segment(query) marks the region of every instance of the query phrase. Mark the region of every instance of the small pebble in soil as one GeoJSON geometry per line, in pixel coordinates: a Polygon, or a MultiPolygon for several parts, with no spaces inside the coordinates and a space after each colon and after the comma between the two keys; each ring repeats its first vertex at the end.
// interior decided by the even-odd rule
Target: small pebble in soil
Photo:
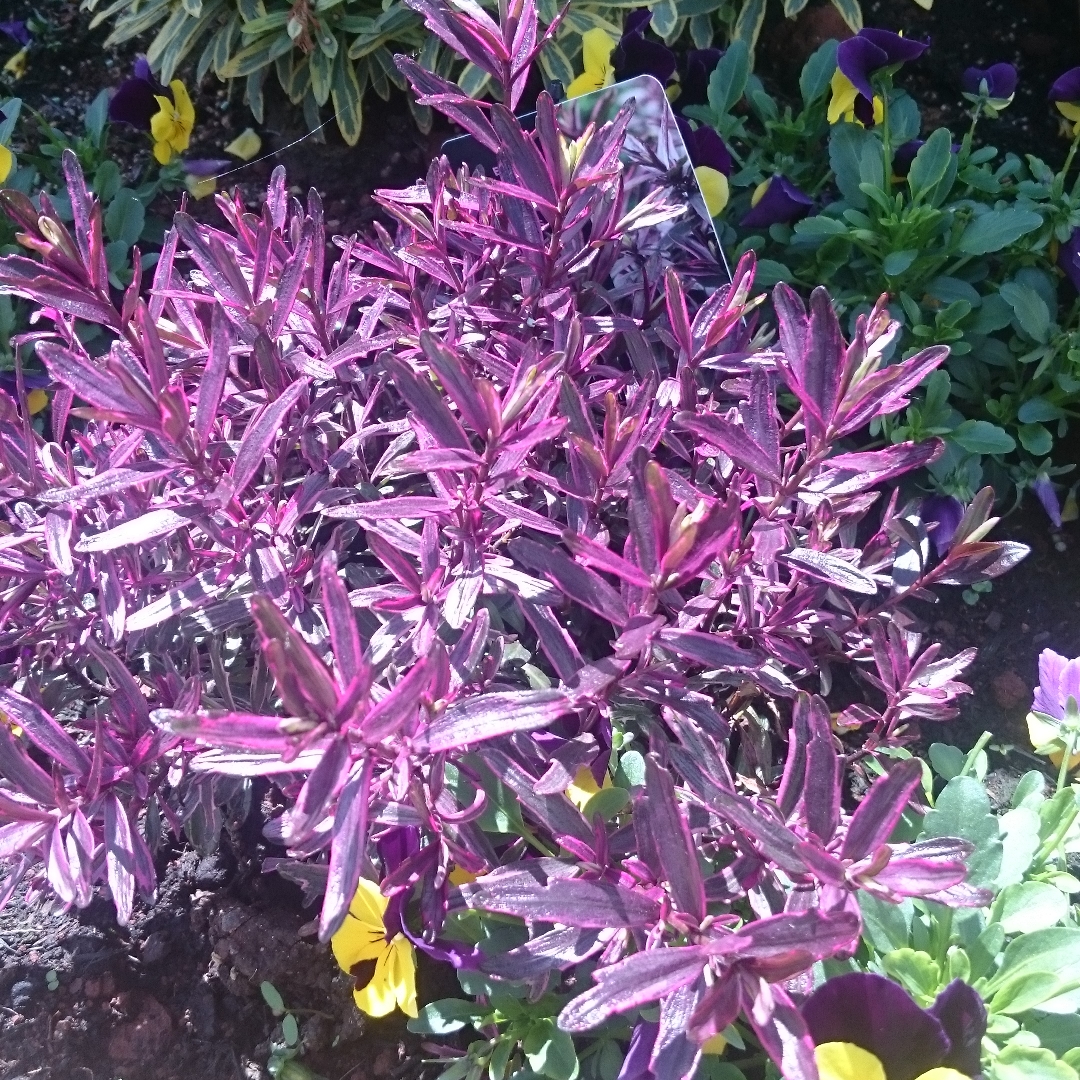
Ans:
{"type": "Polygon", "coordinates": [[[12,1007],[19,1011],[23,1011],[31,1004],[34,993],[34,987],[32,983],[26,980],[22,980],[15,983],[12,987],[10,993],[10,999],[12,1007]]]}
{"type": "Polygon", "coordinates": [[[1001,627],[1003,623],[1003,617],[1000,611],[991,611],[987,616],[985,620],[985,624],[988,629],[994,632],[998,631],[1001,627]]]}
{"type": "Polygon", "coordinates": [[[1008,670],[997,675],[992,679],[991,686],[994,698],[999,707],[1010,711],[1019,707],[1026,707],[1030,700],[1030,689],[1023,679],[1014,671],[1008,670]]]}

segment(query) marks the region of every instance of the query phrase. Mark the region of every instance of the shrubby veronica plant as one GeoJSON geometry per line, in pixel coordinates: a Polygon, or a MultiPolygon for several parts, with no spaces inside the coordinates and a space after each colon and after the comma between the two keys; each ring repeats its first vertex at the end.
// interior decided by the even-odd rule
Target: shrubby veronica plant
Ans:
{"type": "MultiPolygon", "coordinates": [[[[122,921],[154,886],[153,851],[165,829],[211,844],[226,814],[243,813],[252,777],[270,777],[290,805],[266,830],[292,856],[272,864],[323,897],[319,933],[357,980],[357,1002],[372,1013],[415,1008],[415,952],[455,965],[470,1000],[427,1005],[415,1025],[442,1033],[473,1024],[481,1038],[448,1061],[446,1076],[688,1076],[718,1064],[717,1052],[811,1080],[827,1067],[800,1001],[859,952],[869,904],[919,938],[913,910],[968,926],[995,897],[967,816],[925,811],[924,767],[906,751],[920,724],[951,719],[973,651],[949,657],[919,636],[916,602],[1000,575],[1027,553],[1022,544],[990,542],[992,492],[980,491],[942,544],[894,482],[942,452],[936,438],[859,451],[850,442],[874,420],[895,413],[947,357],[944,345],[884,364],[899,328],[880,299],[845,339],[827,294],[776,287],[777,346],[755,331],[752,254],[714,294],[661,263],[658,232],[683,210],[656,193],[630,207],[619,158],[628,112],[569,143],[545,94],[529,134],[504,105],[479,103],[409,59],[398,60],[424,101],[442,108],[499,158],[497,178],[434,162],[423,183],[377,196],[399,232],[335,239],[341,255],[327,267],[321,200],[292,201],[278,169],[259,215],[220,195],[226,230],[177,214],[150,280],[111,290],[99,208],[72,153],[65,156],[73,229],[44,201],[3,193],[29,252],[0,260],[0,287],[39,306],[33,344],[56,387],[46,432],[32,427],[24,381],[0,395],[3,503],[0,847],[7,900],[21,884],[80,906],[106,884],[122,921]],[[86,347],[84,326],[100,326],[109,346],[86,347]]],[[[523,94],[536,15],[521,5],[496,27],[470,10],[427,4],[430,28],[483,66],[511,107],[523,94]]],[[[1058,856],[1050,836],[1039,869],[1058,856]]]]}

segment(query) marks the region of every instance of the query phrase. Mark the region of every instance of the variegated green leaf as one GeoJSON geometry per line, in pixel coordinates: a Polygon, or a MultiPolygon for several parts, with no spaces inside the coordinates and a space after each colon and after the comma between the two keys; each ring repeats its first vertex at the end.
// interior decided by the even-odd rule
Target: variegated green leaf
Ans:
{"type": "Polygon", "coordinates": [[[315,35],[319,48],[331,59],[335,58],[339,50],[339,42],[337,37],[328,27],[325,23],[319,23],[316,28],[315,35]]]}
{"type": "Polygon", "coordinates": [[[320,50],[315,50],[308,55],[312,90],[316,101],[319,106],[325,105],[330,96],[333,78],[333,70],[335,62],[326,57],[320,50]]]}
{"type": "Polygon", "coordinates": [[[833,5],[841,15],[845,22],[855,34],[863,28],[863,19],[859,0],[832,0],[833,5]]]}
{"type": "Polygon", "coordinates": [[[712,16],[707,14],[699,14],[691,17],[689,21],[689,29],[693,45],[698,49],[710,48],[713,44],[715,32],[712,16]]]}
{"type": "Polygon", "coordinates": [[[745,43],[752,57],[764,19],[766,7],[766,0],[744,0],[743,6],[736,22],[732,35],[733,40],[738,40],[745,43]]]}
{"type": "Polygon", "coordinates": [[[560,81],[565,89],[576,77],[574,67],[569,58],[557,42],[549,42],[542,51],[540,58],[541,67],[546,81],[560,81]]]}
{"type": "Polygon", "coordinates": [[[679,22],[679,12],[676,5],[675,0],[662,0],[652,7],[652,16],[651,29],[666,41],[670,40],[679,22]]]}
{"type": "Polygon", "coordinates": [[[254,117],[259,123],[263,123],[264,115],[263,87],[268,68],[264,67],[257,71],[250,73],[246,79],[245,98],[254,117]]]}
{"type": "Polygon", "coordinates": [[[344,139],[348,145],[355,146],[359,139],[362,129],[362,90],[357,79],[354,65],[341,50],[334,65],[332,95],[338,126],[344,139]]]}
{"type": "Polygon", "coordinates": [[[221,74],[224,79],[244,78],[264,67],[271,62],[270,57],[270,49],[273,39],[266,38],[244,48],[235,53],[224,67],[221,74]]]}
{"type": "Polygon", "coordinates": [[[462,91],[472,97],[479,97],[484,91],[490,81],[490,75],[472,63],[467,63],[457,81],[462,91]]]}
{"type": "Polygon", "coordinates": [[[806,6],[809,0],[784,0],[784,14],[789,18],[795,18],[806,6]]]}
{"type": "Polygon", "coordinates": [[[202,12],[202,0],[182,0],[182,6],[184,11],[192,18],[198,18],[202,12]]]}
{"type": "Polygon", "coordinates": [[[710,14],[720,9],[722,5],[718,0],[676,0],[679,17],[691,18],[696,15],[710,14]]]}
{"type": "Polygon", "coordinates": [[[251,22],[265,15],[266,9],[263,0],[237,0],[237,4],[241,17],[244,22],[251,22]]]}

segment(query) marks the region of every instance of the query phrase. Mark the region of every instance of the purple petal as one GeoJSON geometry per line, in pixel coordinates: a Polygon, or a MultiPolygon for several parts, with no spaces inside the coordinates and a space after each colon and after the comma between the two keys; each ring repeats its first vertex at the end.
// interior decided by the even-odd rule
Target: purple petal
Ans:
{"type": "Polygon", "coordinates": [[[929,533],[939,559],[947,554],[952,539],[964,513],[964,506],[958,499],[950,495],[936,494],[923,499],[921,510],[922,521],[928,526],[937,525],[929,533]]]}
{"type": "Polygon", "coordinates": [[[624,26],[623,40],[633,35],[641,36],[651,23],[652,14],[648,7],[644,7],[633,10],[627,15],[624,26]]]}
{"type": "Polygon", "coordinates": [[[639,1020],[633,1030],[629,1048],[616,1080],[654,1080],[654,1075],[650,1069],[649,1064],[659,1028],[659,1023],[639,1020]]]}
{"type": "Polygon", "coordinates": [[[722,139],[714,129],[703,125],[693,130],[689,123],[681,117],[677,117],[676,122],[687,149],[693,167],[707,166],[717,170],[726,176],[730,175],[732,164],[730,154],[722,139]]]}
{"type": "Polygon", "coordinates": [[[961,78],[961,87],[966,94],[979,95],[982,81],[987,83],[988,97],[1001,100],[1008,99],[1014,94],[1018,79],[1016,68],[1012,64],[1001,62],[983,70],[974,66],[966,69],[961,78]]]}
{"type": "Polygon", "coordinates": [[[773,224],[792,222],[806,215],[813,206],[813,199],[801,191],[781,175],[777,174],[772,177],[767,188],[759,201],[743,218],[740,224],[745,227],[766,228],[773,224]]]}
{"type": "Polygon", "coordinates": [[[929,47],[929,41],[924,42],[886,30],[869,28],[861,31],[858,36],[868,41],[886,53],[888,65],[910,62],[920,57],[929,47]]]}
{"type": "Polygon", "coordinates": [[[676,67],[676,60],[673,52],[660,41],[645,38],[639,33],[624,34],[614,54],[613,61],[617,80],[622,81],[642,75],[651,75],[663,84],[674,74],[676,67]]]}
{"type": "Polygon", "coordinates": [[[942,991],[928,1011],[939,1021],[951,1042],[951,1049],[941,1063],[943,1067],[954,1069],[973,1078],[981,1072],[981,1042],[987,1027],[987,1010],[978,992],[960,979],[956,979],[942,991]]]}
{"type": "Polygon", "coordinates": [[[124,80],[109,102],[108,114],[110,121],[128,124],[140,130],[150,131],[151,118],[158,112],[159,107],[155,99],[156,89],[151,81],[136,77],[124,80]]]}
{"type": "Polygon", "coordinates": [[[1057,79],[1052,86],[1048,96],[1051,101],[1073,102],[1080,101],[1080,67],[1075,67],[1066,72],[1057,79]]]}
{"type": "Polygon", "coordinates": [[[1061,528],[1062,523],[1060,503],[1056,492],[1052,483],[1045,474],[1040,473],[1032,484],[1032,489],[1055,528],[1061,528]]]}
{"type": "Polygon", "coordinates": [[[856,98],[853,109],[855,117],[864,127],[869,128],[873,126],[875,121],[873,102],[868,98],[860,94],[856,98]]]}
{"type": "Polygon", "coordinates": [[[858,35],[841,42],[837,51],[837,63],[840,70],[865,97],[871,100],[874,96],[870,79],[871,73],[889,65],[889,54],[866,36],[866,30],[858,35]]]}
{"type": "Polygon", "coordinates": [[[1078,292],[1080,292],[1080,229],[1074,229],[1068,241],[1060,246],[1057,260],[1057,264],[1064,272],[1078,292]]]}
{"type": "Polygon", "coordinates": [[[384,876],[390,874],[408,858],[420,850],[420,833],[416,826],[391,828],[378,839],[376,847],[384,868],[384,876]]]}
{"type": "Polygon", "coordinates": [[[838,1042],[852,1043],[874,1054],[881,1062],[889,1080],[912,1080],[942,1063],[950,1048],[950,1042],[940,1021],[919,1007],[899,985],[881,976],[867,973],[852,973],[827,980],[804,1004],[802,1012],[815,1043],[838,1042]]]}
{"type": "Polygon", "coordinates": [[[1063,721],[1069,697],[1073,698],[1080,705],[1080,658],[1071,660],[1047,648],[1039,656],[1039,685],[1035,688],[1032,709],[1045,714],[1063,721]]]}
{"type": "Polygon", "coordinates": [[[680,81],[681,90],[676,103],[681,108],[688,105],[705,104],[708,99],[708,87],[711,75],[722,57],[722,51],[714,48],[688,50],[685,56],[685,68],[680,81]]]}
{"type": "Polygon", "coordinates": [[[0,22],[0,32],[11,38],[21,46],[26,46],[33,40],[24,20],[10,20],[8,21],[0,22]]]}
{"type": "Polygon", "coordinates": [[[183,166],[186,173],[199,177],[212,177],[231,167],[233,163],[227,159],[183,159],[183,166]]]}

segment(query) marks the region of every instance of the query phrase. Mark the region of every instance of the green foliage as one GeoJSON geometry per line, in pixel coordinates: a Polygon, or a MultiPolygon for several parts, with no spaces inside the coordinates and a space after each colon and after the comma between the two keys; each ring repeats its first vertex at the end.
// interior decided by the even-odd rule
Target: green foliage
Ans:
{"type": "Polygon", "coordinates": [[[774,101],[750,72],[747,53],[730,50],[712,76],[708,105],[686,109],[690,117],[717,128],[736,158],[724,237],[734,256],[753,248],[759,256],[759,282],[787,281],[806,292],[824,284],[854,320],[886,292],[902,329],[893,351],[901,357],[932,344],[949,344],[952,356],[905,413],[873,425],[871,434],[893,442],[942,437],[947,450],[930,468],[933,487],[966,501],[987,480],[1003,492],[1011,484],[1018,495],[1041,475],[1055,477],[1074,467],[1053,460],[1054,441],[1064,436],[1080,404],[1080,302],[1055,265],[1058,248],[1080,224],[1080,185],[1031,156],[1026,161],[976,142],[979,126],[997,113],[984,102],[974,103],[970,130],[960,138],[943,127],[923,134],[919,105],[885,73],[877,76],[877,91],[885,105],[885,121],[869,130],[856,123],[829,124],[827,115],[837,42],[827,42],[808,60],[800,77],[800,102],[774,101]],[[766,231],[739,227],[755,187],[777,173],[820,202],[821,210],[794,225],[774,224],[766,231]],[[898,150],[920,137],[925,138],[904,176],[895,175],[898,150]]]}

